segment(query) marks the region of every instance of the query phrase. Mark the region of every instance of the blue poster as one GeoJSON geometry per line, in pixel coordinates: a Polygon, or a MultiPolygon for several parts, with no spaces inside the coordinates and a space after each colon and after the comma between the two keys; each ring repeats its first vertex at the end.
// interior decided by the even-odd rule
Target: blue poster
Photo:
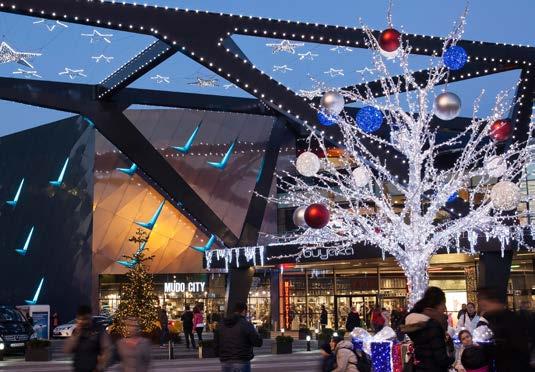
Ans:
{"type": "Polygon", "coordinates": [[[32,314],[33,321],[34,323],[33,328],[36,334],[37,338],[42,339],[48,339],[49,337],[48,312],[41,312],[37,311],[37,312],[33,311],[32,314]]]}

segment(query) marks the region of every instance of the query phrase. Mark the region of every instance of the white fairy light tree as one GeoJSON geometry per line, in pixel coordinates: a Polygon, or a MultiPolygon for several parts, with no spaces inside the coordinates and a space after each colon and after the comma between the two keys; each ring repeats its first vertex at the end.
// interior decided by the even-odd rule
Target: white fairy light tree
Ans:
{"type": "MultiPolygon", "coordinates": [[[[301,175],[288,172],[278,175],[279,185],[285,192],[271,198],[272,202],[301,206],[294,215],[294,220],[305,234],[299,239],[320,247],[338,237],[340,249],[357,244],[370,244],[393,256],[405,273],[409,290],[408,301],[410,307],[421,297],[428,285],[428,270],[431,257],[441,249],[461,249],[461,239],[468,242],[469,250],[474,254],[479,239],[498,239],[503,250],[511,240],[523,241],[523,230],[517,220],[524,214],[515,210],[521,200],[519,184],[529,158],[528,141],[513,141],[506,147],[499,143],[512,135],[512,123],[506,119],[512,105],[510,97],[516,87],[498,94],[490,114],[479,113],[480,95],[473,104],[473,116],[466,128],[452,138],[439,142],[437,128],[430,125],[434,115],[450,120],[460,112],[460,101],[455,94],[441,98],[437,86],[447,80],[450,69],[445,58],[432,59],[427,82],[418,82],[409,66],[410,46],[400,37],[399,46],[394,52],[385,50],[370,30],[364,27],[368,40],[368,47],[373,50],[373,68],[381,75],[380,84],[385,97],[378,100],[368,85],[358,91],[332,91],[324,94],[318,115],[338,125],[343,153],[336,161],[320,160],[309,150],[315,146],[326,154],[331,142],[320,132],[312,129],[308,139],[309,151],[299,156],[295,164],[301,175]],[[343,97],[370,108],[355,119],[340,114],[344,104],[343,97]],[[437,158],[442,151],[454,147],[459,149],[456,159],[447,170],[437,166],[437,158]],[[323,204],[330,213],[329,223],[322,228],[313,229],[304,222],[321,222],[322,210],[304,209],[313,204],[323,204]],[[402,177],[371,147],[379,148],[407,169],[402,177]],[[378,136],[368,124],[379,116],[390,136],[378,136]],[[460,194],[467,208],[462,214],[451,210],[451,200],[460,194]],[[389,72],[388,64],[393,57],[403,71],[403,78],[399,79],[389,72]]],[[[443,43],[442,56],[457,43],[463,33],[466,11],[443,43]]]]}

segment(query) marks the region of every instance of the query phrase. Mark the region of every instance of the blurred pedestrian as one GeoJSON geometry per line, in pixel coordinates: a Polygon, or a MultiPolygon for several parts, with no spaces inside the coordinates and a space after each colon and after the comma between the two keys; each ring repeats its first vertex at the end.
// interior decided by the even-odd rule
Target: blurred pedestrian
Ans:
{"type": "Polygon", "coordinates": [[[346,324],[346,329],[348,332],[352,332],[354,328],[359,327],[361,327],[361,321],[359,313],[357,311],[356,307],[351,307],[351,311],[349,313],[347,317],[346,324]]]}
{"type": "Polygon", "coordinates": [[[245,317],[247,313],[247,305],[244,303],[237,303],[235,307],[233,315],[223,320],[214,333],[214,340],[216,356],[218,356],[222,364],[222,372],[251,372],[251,365],[250,361],[254,358],[253,347],[262,347],[263,341],[257,332],[255,328],[245,317]]]}
{"type": "Polygon", "coordinates": [[[456,355],[455,369],[459,372],[488,372],[489,368],[489,362],[487,356],[478,344],[473,341],[472,334],[467,330],[461,330],[458,335],[458,337],[461,342],[461,346],[456,355]]]}
{"type": "Polygon", "coordinates": [[[321,305],[321,309],[320,320],[321,329],[324,330],[326,327],[328,323],[328,316],[327,311],[325,307],[325,305],[321,305]]]}
{"type": "Polygon", "coordinates": [[[345,341],[341,336],[336,336],[331,339],[330,346],[334,353],[336,366],[331,372],[360,372],[357,368],[357,357],[353,349],[353,344],[349,341],[345,341]]]}
{"type": "Polygon", "coordinates": [[[151,356],[151,344],[149,340],[143,337],[141,337],[139,324],[137,318],[129,318],[125,321],[126,331],[126,337],[118,341],[117,345],[117,349],[121,365],[121,370],[124,372],[147,372],[149,368],[151,356]]]}
{"type": "Polygon", "coordinates": [[[64,352],[73,354],[73,366],[75,372],[99,372],[104,370],[111,355],[111,342],[107,333],[102,327],[95,324],[92,319],[92,312],[90,306],[83,305],[78,308],[76,316],[76,327],[73,332],[72,336],[67,339],[64,346],[64,352]]]}
{"type": "Polygon", "coordinates": [[[198,305],[195,305],[193,309],[193,327],[197,333],[199,345],[200,344],[202,343],[202,335],[204,328],[205,324],[204,323],[204,317],[202,311],[198,305]]]}
{"type": "Polygon", "coordinates": [[[168,322],[169,322],[167,313],[165,309],[166,308],[160,308],[158,313],[160,326],[161,326],[160,341],[160,347],[165,347],[165,343],[168,342],[169,338],[169,327],[168,322]]]}
{"type": "Polygon", "coordinates": [[[383,317],[382,310],[379,304],[377,304],[372,311],[371,317],[371,321],[373,329],[375,333],[381,331],[385,324],[385,318],[383,317]]]}
{"type": "Polygon", "coordinates": [[[191,342],[191,346],[196,349],[196,346],[193,334],[193,314],[190,309],[190,305],[185,305],[185,310],[181,316],[181,320],[183,324],[183,330],[185,337],[186,342],[186,346],[189,350],[190,346],[190,340],[191,342]]]}
{"type": "Polygon", "coordinates": [[[445,294],[440,288],[434,287],[429,287],[424,294],[423,298],[417,302],[405,320],[405,325],[401,328],[410,338],[413,342],[414,346],[414,357],[410,362],[413,366],[415,372],[431,371],[436,372],[447,372],[449,368],[455,360],[454,356],[448,354],[448,349],[446,341],[447,320],[446,311],[446,299],[445,294]]]}
{"type": "Polygon", "coordinates": [[[467,304],[462,303],[461,308],[458,312],[457,317],[457,319],[460,319],[463,314],[466,313],[467,309],[467,304]]]}
{"type": "Polygon", "coordinates": [[[381,314],[385,320],[384,326],[390,326],[391,316],[390,312],[387,309],[383,307],[381,313],[381,314]]]}
{"type": "Polygon", "coordinates": [[[321,371],[324,372],[331,372],[335,367],[335,356],[332,349],[331,350],[330,342],[324,342],[323,344],[319,346],[320,354],[322,358],[321,361],[321,371]]]}
{"type": "Polygon", "coordinates": [[[59,317],[57,312],[54,312],[52,316],[50,332],[52,338],[53,330],[60,325],[60,322],[59,317]]]}
{"type": "Polygon", "coordinates": [[[494,288],[483,288],[478,290],[478,304],[481,314],[481,318],[478,326],[488,325],[493,334],[493,338],[494,342],[483,346],[487,349],[487,354],[494,356],[495,365],[497,372],[526,372],[530,370],[529,363],[530,355],[529,357],[528,334],[529,330],[518,316],[518,315],[506,308],[506,294],[494,288]]]}
{"type": "Polygon", "coordinates": [[[398,309],[394,309],[391,314],[391,326],[392,328],[396,333],[398,341],[403,341],[405,335],[401,330],[400,328],[404,323],[406,315],[406,311],[403,307],[398,309]]]}
{"type": "Polygon", "coordinates": [[[470,301],[466,306],[466,310],[460,318],[457,324],[457,330],[467,329],[471,334],[479,322],[480,318],[477,314],[475,304],[470,301]]]}

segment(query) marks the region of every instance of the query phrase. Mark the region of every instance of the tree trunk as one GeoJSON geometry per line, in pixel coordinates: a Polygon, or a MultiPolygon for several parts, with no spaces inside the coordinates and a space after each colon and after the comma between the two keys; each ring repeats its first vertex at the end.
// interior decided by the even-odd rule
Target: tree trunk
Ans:
{"type": "Polygon", "coordinates": [[[408,293],[407,297],[408,303],[408,310],[412,309],[416,302],[421,299],[428,286],[429,282],[428,268],[429,264],[427,259],[422,259],[415,262],[409,262],[403,265],[402,265],[407,281],[408,293]]]}

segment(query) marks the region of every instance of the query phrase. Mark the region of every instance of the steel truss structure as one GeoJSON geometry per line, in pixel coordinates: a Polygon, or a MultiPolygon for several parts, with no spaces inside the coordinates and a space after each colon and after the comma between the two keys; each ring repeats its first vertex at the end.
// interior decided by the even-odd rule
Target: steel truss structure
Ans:
{"type": "MultiPolygon", "coordinates": [[[[366,48],[366,36],[363,29],[248,16],[111,1],[83,0],[9,0],[0,2],[0,11],[153,36],[155,41],[97,85],[92,85],[0,78],[0,99],[80,114],[92,122],[99,131],[143,171],[143,175],[176,207],[189,215],[193,221],[206,232],[215,234],[226,247],[252,245],[256,243],[266,204],[263,198],[253,196],[240,237],[236,236],[122,113],[129,105],[138,104],[246,113],[278,117],[273,128],[266,151],[266,163],[255,191],[261,195],[268,195],[284,130],[288,127],[297,138],[305,137],[309,130],[317,130],[314,125],[319,100],[302,97],[256,67],[234,42],[233,35],[240,35],[361,48],[366,48]],[[181,53],[257,98],[249,99],[125,88],[177,52],[181,53]]],[[[530,124],[535,87],[533,68],[535,61],[535,47],[462,40],[458,44],[466,50],[470,57],[469,63],[461,71],[451,71],[449,82],[471,79],[512,70],[520,70],[521,82],[518,87],[515,104],[510,116],[515,126],[515,134],[512,141],[524,141],[530,124]]],[[[443,38],[405,33],[402,37],[411,45],[413,54],[432,56],[439,56],[442,50],[443,38]]],[[[464,128],[469,118],[460,118],[447,123],[436,120],[442,137],[448,138],[464,128]]],[[[380,154],[390,166],[403,172],[403,166],[393,152],[380,154]]],[[[333,146],[339,146],[337,127],[324,128],[333,146]]],[[[377,96],[384,96],[379,80],[368,83],[377,96]]],[[[428,71],[415,72],[415,78],[423,83],[427,79],[428,71]]],[[[342,89],[364,89],[364,83],[342,89]]],[[[456,149],[450,149],[445,156],[454,156],[456,149]]],[[[370,145],[371,152],[382,151],[370,145]]],[[[347,113],[354,113],[355,109],[346,108],[347,113]]],[[[373,31],[376,38],[381,32],[373,31]]]]}

